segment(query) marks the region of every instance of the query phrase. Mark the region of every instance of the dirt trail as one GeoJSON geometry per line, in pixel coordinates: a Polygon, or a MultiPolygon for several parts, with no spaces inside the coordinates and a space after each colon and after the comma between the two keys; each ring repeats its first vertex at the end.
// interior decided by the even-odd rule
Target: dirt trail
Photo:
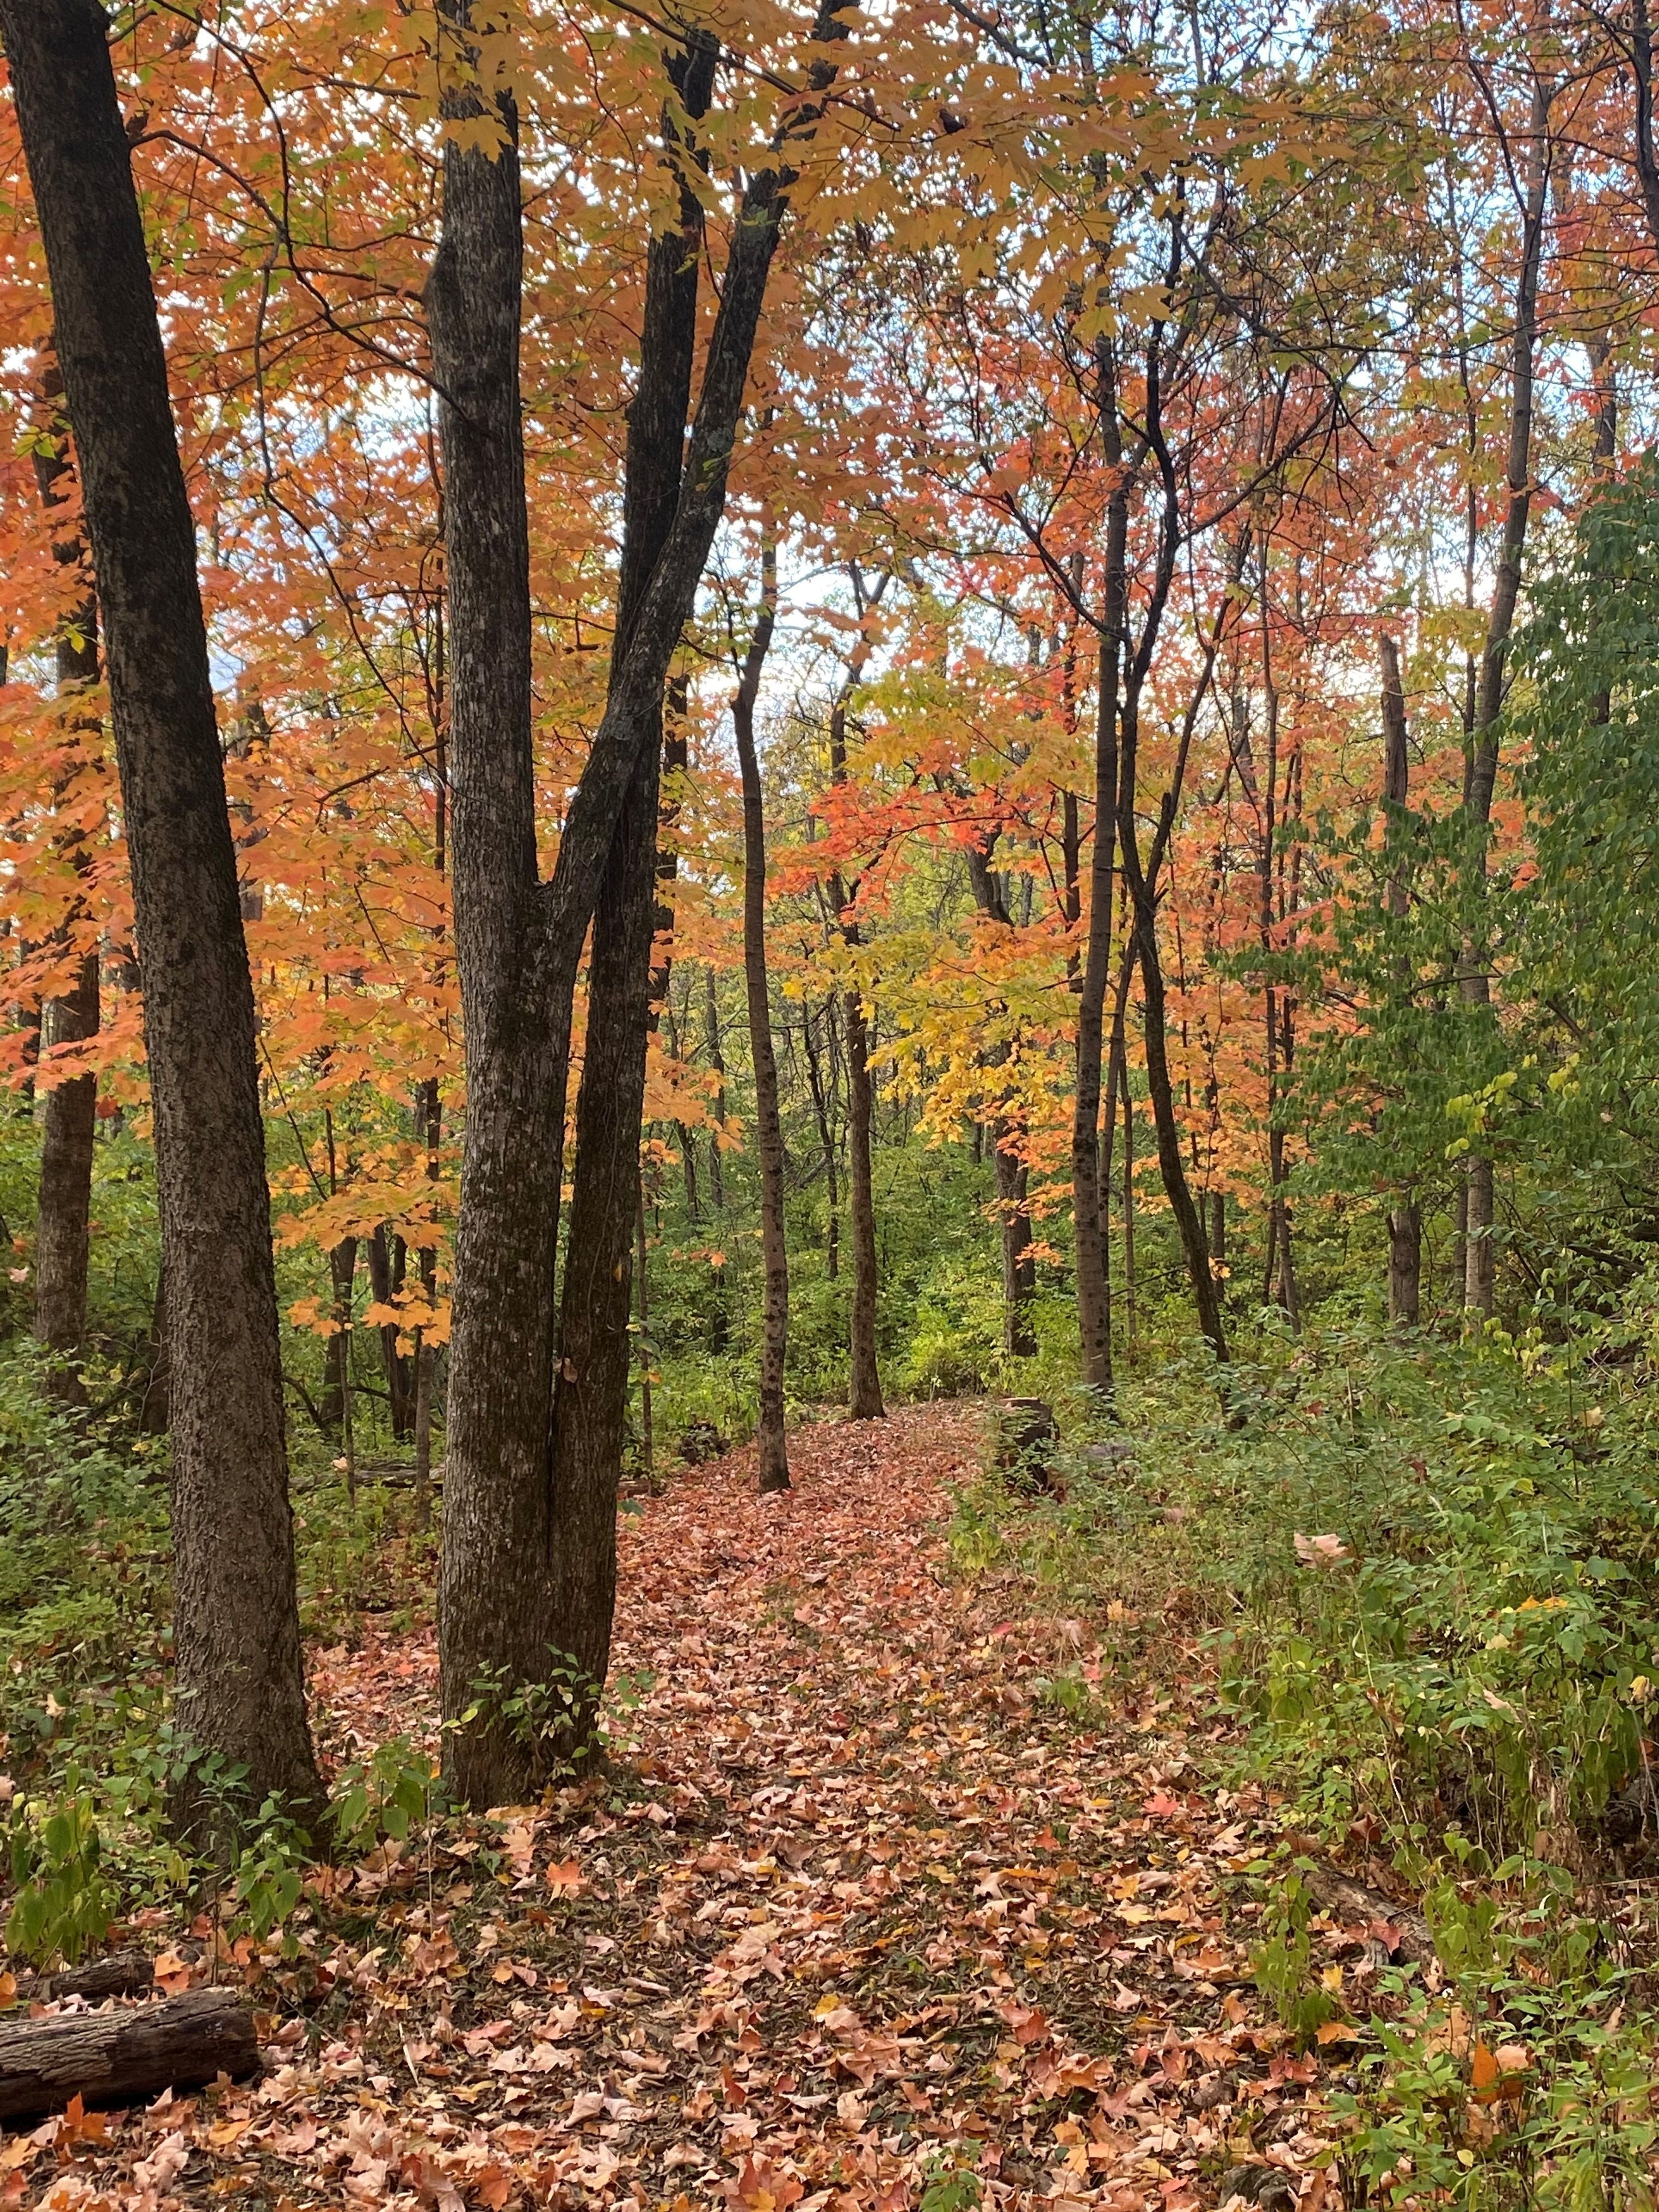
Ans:
{"type": "MultiPolygon", "coordinates": [[[[760,1499],[745,1453],[682,1475],[624,1522],[619,1680],[640,1701],[617,1720],[617,1780],[544,1808],[507,1808],[441,1843],[332,1878],[301,1961],[226,1960],[258,1982],[273,2045],[264,2084],[125,2123],[55,2176],[52,2207],[223,2201],[435,2207],[736,2207],[766,2212],[965,2207],[975,2196],[947,2176],[971,2166],[986,2205],[1181,2209],[1215,2202],[1217,2177],[1246,2154],[1284,2167],[1305,2206],[1323,2197],[1308,2062],[1261,2021],[1237,1939],[1249,1933],[1222,1885],[1250,1851],[1260,1807],[1218,1791],[1167,1693],[1130,1712],[1069,1715],[1042,1687],[1066,1668],[1074,1702],[1097,1668],[1088,1626],[1035,1616],[1015,1588],[962,1581],[945,1543],[952,1490],[977,1464],[981,1417],[970,1408],[914,1407],[882,1424],[815,1425],[791,1441],[796,1488],[760,1499]],[[185,2162],[158,2174],[158,2140],[185,2162]]],[[[341,1729],[367,1739],[430,1723],[434,1664],[429,1634],[325,1655],[318,1685],[341,1729]]],[[[49,2129],[30,2184],[48,2182],[49,2129]]]]}

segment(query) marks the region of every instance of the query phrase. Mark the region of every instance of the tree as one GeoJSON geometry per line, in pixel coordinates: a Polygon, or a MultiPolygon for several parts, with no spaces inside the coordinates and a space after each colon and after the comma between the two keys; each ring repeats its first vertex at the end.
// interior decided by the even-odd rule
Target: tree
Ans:
{"type": "Polygon", "coordinates": [[[252,1805],[274,1794],[303,1822],[314,1821],[324,1799],[307,1724],[287,1473],[269,1200],[256,1063],[254,1013],[196,562],[195,537],[169,404],[167,369],[102,9],[93,0],[4,0],[0,21],[52,282],[57,339],[106,641],[112,726],[131,860],[155,1131],[170,1352],[176,1705],[179,1735],[195,1758],[177,1782],[177,1809],[187,1826],[208,1821],[216,1790],[232,1783],[252,1805]]]}
{"type": "Polygon", "coordinates": [[[444,237],[428,289],[434,371],[441,392],[451,635],[453,895],[468,1069],[440,1597],[441,1662],[450,1772],[460,1793],[482,1803],[518,1798],[569,1745],[566,1719],[545,1736],[522,1724],[526,1700],[544,1705],[549,1682],[571,1670],[573,1626],[558,1605],[549,1448],[553,1420],[556,1260],[574,993],[587,927],[637,763],[659,729],[664,684],[717,528],[770,264],[796,173],[785,155],[816,126],[836,67],[822,48],[842,30],[840,6],[825,0],[811,30],[819,50],[803,93],[787,102],[770,161],[751,171],[743,191],[672,517],[614,668],[603,718],[565,818],[552,874],[543,881],[537,853],[530,680],[532,625],[519,370],[522,256],[517,111],[510,88],[482,80],[465,0],[442,11],[447,77],[444,237]]]}
{"type": "MultiPolygon", "coordinates": [[[[76,1357],[83,1348],[87,1318],[89,1218],[97,1108],[97,1075],[87,1072],[44,1085],[37,1076],[42,1134],[35,1249],[35,1335],[53,1358],[48,1378],[54,1391],[72,1404],[85,1399],[76,1357]]],[[[85,579],[86,549],[81,530],[54,537],[53,556],[76,580],[76,603],[58,628],[54,656],[60,705],[72,716],[61,732],[68,757],[59,791],[72,780],[82,744],[97,732],[97,720],[74,710],[82,696],[99,678],[96,597],[85,579]]],[[[88,916],[77,908],[61,931],[72,962],[70,988],[46,1000],[40,1008],[41,1073],[97,1036],[100,1020],[100,961],[97,944],[85,944],[88,916]]],[[[51,356],[41,392],[49,416],[34,459],[41,503],[50,514],[67,504],[68,444],[61,408],[62,376],[51,356]]],[[[58,842],[78,874],[88,865],[85,830],[71,826],[58,842]]]]}
{"type": "Polygon", "coordinates": [[[755,709],[775,623],[777,583],[775,551],[769,537],[762,541],[762,598],[732,708],[742,786],[744,872],[743,940],[747,1012],[756,1088],[756,1132],[760,1168],[761,1224],[764,1285],[759,1388],[758,1481],[763,1493],[790,1487],[785,1423],[785,1372],[787,1346],[789,1279],[784,1214],[784,1151],[769,989],[765,927],[767,860],[763,794],[755,733],[755,709]]]}

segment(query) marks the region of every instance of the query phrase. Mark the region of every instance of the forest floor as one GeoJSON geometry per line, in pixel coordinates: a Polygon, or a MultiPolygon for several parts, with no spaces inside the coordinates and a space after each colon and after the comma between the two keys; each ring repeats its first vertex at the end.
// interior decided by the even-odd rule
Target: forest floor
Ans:
{"type": "MultiPolygon", "coordinates": [[[[732,2209],[740,2212],[1185,2208],[1215,2203],[1226,2170],[1255,2160],[1256,2197],[1313,2212],[1326,2195],[1321,2056],[1300,2056],[1259,2006],[1245,1960],[1252,1926],[1238,1874],[1278,1831],[1266,1798],[1223,1787],[1227,1744],[1176,1631],[1145,1682],[1097,1698],[1104,1623],[1057,1616],[1005,1571],[974,1579],[954,1565],[947,1540],[954,1492],[977,1473],[984,1415],[969,1407],[907,1407],[885,1423],[811,1425],[793,1438],[793,1490],[757,1498],[750,1451],[682,1473],[624,1519],[617,1677],[638,1698],[614,1723],[612,1771],[549,1804],[443,1826],[310,1879],[297,1958],[212,1926],[148,1928],[164,1986],[245,1978],[267,2044],[262,2079],[125,2115],[50,2121],[3,2154],[0,2202],[82,2212],[228,2202],[283,2207],[732,2209]]],[[[369,1614],[361,1638],[316,1655],[315,1686],[331,1749],[432,1730],[436,1657],[429,1630],[399,1633],[369,1614]]]]}

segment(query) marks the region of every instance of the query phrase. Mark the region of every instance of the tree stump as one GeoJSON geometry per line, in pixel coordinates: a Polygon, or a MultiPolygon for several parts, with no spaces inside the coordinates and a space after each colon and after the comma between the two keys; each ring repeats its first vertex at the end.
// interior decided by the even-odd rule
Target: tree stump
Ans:
{"type": "Polygon", "coordinates": [[[208,1989],[120,2010],[0,2022],[0,2121],[9,2122],[58,2110],[79,2095],[88,2107],[145,2102],[166,2089],[201,2087],[222,2074],[239,2079],[257,2070],[258,2052],[252,2011],[241,1995],[228,1990],[208,1989]]]}
{"type": "Polygon", "coordinates": [[[1012,1487],[1025,1494],[1052,1493],[1056,1487],[1052,1461],[1060,1437],[1053,1408],[1045,1401],[1030,1398],[1013,1398],[1003,1401],[997,1420],[995,1468],[1012,1487]]]}

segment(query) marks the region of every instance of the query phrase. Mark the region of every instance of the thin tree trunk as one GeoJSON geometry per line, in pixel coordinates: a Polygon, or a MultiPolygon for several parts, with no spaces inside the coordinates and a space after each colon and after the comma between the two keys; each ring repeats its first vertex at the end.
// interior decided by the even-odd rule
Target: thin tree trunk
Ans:
{"type": "MultiPolygon", "coordinates": [[[[849,1211],[853,1272],[849,1317],[849,1413],[855,1419],[884,1418],[884,1410],[879,1376],[878,1339],[878,1261],[875,1224],[872,1172],[873,1089],[869,1071],[868,1014],[856,985],[842,993],[842,1012],[848,1063],[848,1125],[849,1211]]],[[[847,721],[848,704],[866,665],[874,639],[867,628],[862,630],[830,712],[828,733],[831,783],[844,783],[848,774],[847,721]]],[[[838,871],[829,879],[829,896],[846,945],[852,949],[860,943],[860,926],[851,912],[857,896],[858,884],[846,884],[838,871]]],[[[884,574],[866,599],[856,565],[852,572],[855,599],[861,617],[878,605],[891,578],[884,574]]]]}
{"type": "MultiPolygon", "coordinates": [[[[90,1073],[58,1083],[46,1091],[40,1106],[42,1129],[35,1247],[34,1335],[52,1357],[46,1376],[53,1393],[71,1405],[86,1402],[77,1361],[86,1340],[90,1203],[96,1121],[97,1078],[90,1073]]],[[[95,949],[82,955],[74,992],[46,1002],[42,1010],[42,1042],[46,1052],[84,1042],[97,1036],[100,1024],[100,962],[95,949]]]]}
{"type": "Polygon", "coordinates": [[[705,1048],[709,1066],[717,1079],[714,1103],[716,1130],[711,1134],[709,1174],[712,1200],[717,1215],[724,1214],[725,1206],[722,1155],[720,1137],[727,1115],[725,1084],[726,1070],[721,1044],[719,1010],[713,966],[705,966],[705,1048]]]}
{"type": "MultiPolygon", "coordinates": [[[[1522,256],[1511,349],[1511,398],[1504,530],[1478,684],[1465,811],[1478,841],[1471,896],[1483,894],[1486,850],[1498,762],[1498,725],[1504,694],[1508,649],[1518,601],[1532,497],[1532,440],[1537,309],[1550,167],[1547,143],[1551,90],[1534,73],[1528,147],[1522,256]]],[[[1491,1317],[1495,1301],[1494,1164],[1490,1153],[1476,1150],[1468,1156],[1464,1297],[1465,1310],[1482,1319],[1491,1317]]],[[[1487,951],[1482,938],[1473,934],[1465,947],[1459,980],[1460,997],[1470,1008],[1490,1006],[1492,994],[1487,951]]]]}
{"type": "MultiPolygon", "coordinates": [[[[1035,1294],[1035,1268],[1028,1255],[1031,1239],[1026,1200],[1028,1170],[1019,1157],[1021,1119],[1006,1111],[998,1113],[990,1130],[1002,1259],[1005,1348],[1011,1356],[1033,1357],[1038,1349],[1030,1310],[1035,1294]]],[[[975,906],[988,923],[1006,930],[1012,927],[1003,882],[991,864],[998,832],[993,829],[983,843],[969,843],[965,853],[975,906]]],[[[1000,1041],[986,1057],[986,1064],[995,1068],[1007,1065],[1010,1047],[1000,1041]]],[[[999,1018],[1006,1018],[1006,1008],[1000,1005],[994,1010],[999,1018]]]]}
{"type": "MultiPolygon", "coordinates": [[[[90,1206],[96,1122],[97,1078],[90,1073],[46,1088],[40,1109],[42,1132],[36,1227],[34,1334],[51,1356],[47,1386],[64,1401],[75,1406],[86,1402],[78,1363],[86,1336],[90,1206]]],[[[100,963],[96,947],[83,951],[72,991],[40,1006],[36,1055],[84,1043],[97,1036],[100,1018],[100,963]]],[[[57,690],[62,702],[99,680],[96,594],[88,589],[58,634],[56,649],[57,690]]],[[[41,392],[50,416],[46,441],[35,450],[35,472],[41,503],[47,512],[64,505],[69,465],[60,369],[51,354],[41,392]]],[[[86,546],[76,527],[53,542],[54,561],[78,574],[86,566],[86,546]]],[[[74,830],[63,842],[78,874],[90,863],[83,836],[74,830]]],[[[64,929],[70,936],[85,912],[77,896],[64,929]]],[[[77,720],[76,727],[89,737],[98,725],[77,720]]]]}
{"type": "MultiPolygon", "coordinates": [[[[838,1151],[831,1121],[831,1103],[812,1037],[811,1010],[804,1014],[802,1032],[809,1081],[824,1163],[827,1200],[826,1279],[832,1283],[838,1279],[840,1230],[838,1173],[838,1151]]],[[[832,997],[825,1008],[826,1018],[833,1024],[835,1004],[832,997]]]]}
{"type": "Polygon", "coordinates": [[[641,1465],[647,1485],[655,1489],[653,1394],[650,1338],[647,1224],[643,1176],[638,1182],[636,1240],[638,1343],[641,1417],[641,1465]]]}
{"type": "MultiPolygon", "coordinates": [[[[1389,1251],[1388,1300],[1390,1322],[1397,1328],[1417,1327],[1421,1315],[1422,1215],[1413,1184],[1401,1186],[1388,1212],[1389,1251]]],[[[1384,750],[1383,800],[1385,808],[1404,811],[1409,795],[1408,726],[1397,644],[1386,633],[1380,641],[1384,750]]],[[[1391,877],[1385,891],[1386,910],[1397,921],[1404,921],[1409,903],[1405,880],[1397,873],[1391,877]]],[[[1408,964],[1396,976],[1399,988],[1409,988],[1408,964]]]]}
{"type": "MultiPolygon", "coordinates": [[[[884,1414],[878,1357],[877,1312],[879,1282],[872,1179],[873,1087],[869,1069],[869,1041],[863,1001],[856,988],[846,992],[843,1001],[848,1073],[849,1212],[853,1253],[853,1279],[850,1320],[850,1365],[849,1413],[854,1419],[883,1419],[884,1414]]],[[[857,925],[852,924],[848,933],[855,936],[857,925]]]]}
{"type": "Polygon", "coordinates": [[[1076,1280],[1084,1383],[1090,1389],[1109,1397],[1113,1386],[1110,1297],[1103,1217],[1100,1123],[1105,1000],[1111,966],[1120,757],[1118,718],[1125,647],[1126,575],[1128,488],[1124,474],[1114,351],[1109,340],[1097,349],[1102,385],[1100,415],[1108,460],[1115,472],[1107,510],[1104,592],[1099,651],[1095,757],[1094,837],[1090,871],[1089,931],[1079,1000],[1072,1160],[1076,1280]]]}
{"type": "Polygon", "coordinates": [[[775,554],[769,539],[762,550],[762,599],[732,708],[741,780],[744,830],[744,952],[749,1026],[757,1097],[757,1138],[761,1182],[761,1222],[764,1286],[759,1382],[758,1485],[763,1493],[790,1487],[785,1423],[785,1394],[789,1289],[784,1211],[785,1158],[779,1104],[779,1085],[771,1024],[765,940],[766,855],[763,796],[754,730],[755,706],[775,621],[775,554]]]}
{"type": "MultiPolygon", "coordinates": [[[[416,1527],[424,1533],[430,1521],[435,1350],[424,1327],[414,1332],[413,1492],[416,1527]]],[[[416,1134],[427,1151],[426,1175],[429,1182],[438,1180],[442,1109],[435,1077],[421,1085],[416,1100],[416,1134]]],[[[431,1310],[436,1300],[436,1255],[429,1245],[422,1244],[418,1256],[424,1306],[431,1310]]],[[[443,864],[442,813],[441,808],[438,852],[440,872],[443,864]]]]}
{"type": "MultiPolygon", "coordinates": [[[[414,1383],[410,1358],[398,1352],[399,1325],[395,1322],[381,1322],[378,1329],[392,1438],[400,1443],[408,1438],[410,1430],[414,1383]]],[[[385,1224],[377,1224],[367,1245],[367,1258],[371,1294],[374,1303],[390,1306],[402,1287],[404,1248],[398,1238],[396,1265],[388,1246],[385,1224]]]]}
{"type": "MultiPolygon", "coordinates": [[[[252,999],[198,576],[195,538],[170,408],[167,370],[103,11],[93,0],[0,0],[0,25],[52,281],[58,340],[107,647],[111,706],[143,975],[144,1028],[154,1109],[171,1364],[176,1729],[192,1754],[214,1754],[252,1807],[273,1795],[303,1824],[315,1820],[324,1800],[307,1722],[287,1473],[277,1320],[252,999]]],[[[177,1779],[174,1809],[187,1828],[205,1829],[222,1820],[194,1762],[177,1779]]]]}
{"type": "Polygon", "coordinates": [[[170,1426],[170,1384],[165,1259],[159,1267],[150,1328],[146,1349],[147,1358],[137,1415],[139,1431],[145,1435],[165,1435],[170,1426]]]}

